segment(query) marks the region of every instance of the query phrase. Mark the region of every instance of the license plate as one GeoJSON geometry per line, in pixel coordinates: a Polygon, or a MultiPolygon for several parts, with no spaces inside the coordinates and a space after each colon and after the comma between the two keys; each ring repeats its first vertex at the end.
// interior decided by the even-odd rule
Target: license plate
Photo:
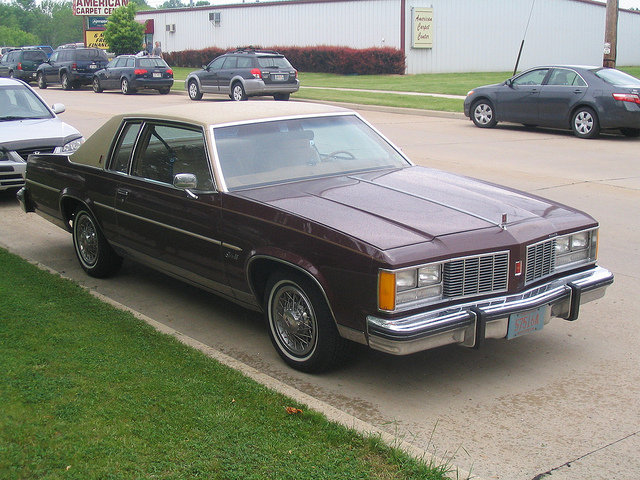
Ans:
{"type": "Polygon", "coordinates": [[[508,327],[507,339],[511,339],[540,330],[544,327],[544,322],[546,310],[546,305],[535,310],[531,310],[523,312],[515,313],[510,315],[508,327]]]}
{"type": "Polygon", "coordinates": [[[89,67],[91,69],[96,69],[97,67],[98,66],[94,64],[90,64],[89,67]]]}
{"type": "Polygon", "coordinates": [[[273,74],[272,77],[274,81],[284,81],[285,79],[285,75],[281,74],[273,74]]]}
{"type": "Polygon", "coordinates": [[[153,74],[153,78],[161,78],[162,76],[162,74],[158,72],[154,72],[153,74]]]}

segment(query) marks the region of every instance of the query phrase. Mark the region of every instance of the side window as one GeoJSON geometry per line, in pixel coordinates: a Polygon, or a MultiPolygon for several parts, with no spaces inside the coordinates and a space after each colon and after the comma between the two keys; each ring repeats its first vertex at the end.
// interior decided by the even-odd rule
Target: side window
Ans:
{"type": "Polygon", "coordinates": [[[54,52],[49,59],[52,63],[58,60],[59,52],[54,52]]]}
{"type": "Polygon", "coordinates": [[[123,173],[127,173],[128,171],[129,162],[136,139],[141,126],[141,122],[132,122],[125,125],[121,132],[116,146],[114,151],[109,169],[115,171],[123,173]]]}
{"type": "Polygon", "coordinates": [[[133,58],[128,58],[126,63],[126,67],[135,67],[135,59],[133,58]]]}
{"type": "Polygon", "coordinates": [[[140,147],[136,153],[132,171],[132,175],[172,185],[175,174],[188,173],[197,176],[197,190],[213,190],[213,182],[205,147],[204,136],[201,129],[173,125],[153,124],[146,124],[140,138],[140,147]]]}
{"type": "Polygon", "coordinates": [[[212,69],[219,69],[223,66],[222,65],[227,57],[218,57],[209,64],[209,68],[212,69]]]}
{"type": "Polygon", "coordinates": [[[237,64],[237,57],[231,56],[230,56],[225,59],[224,65],[221,67],[224,69],[231,69],[236,68],[237,64]]]}
{"type": "Polygon", "coordinates": [[[541,85],[549,69],[538,69],[521,75],[515,78],[512,84],[517,86],[520,85],[541,85]]]}
{"type": "Polygon", "coordinates": [[[237,64],[238,68],[251,68],[252,66],[252,59],[247,57],[239,57],[237,61],[237,64]]]}

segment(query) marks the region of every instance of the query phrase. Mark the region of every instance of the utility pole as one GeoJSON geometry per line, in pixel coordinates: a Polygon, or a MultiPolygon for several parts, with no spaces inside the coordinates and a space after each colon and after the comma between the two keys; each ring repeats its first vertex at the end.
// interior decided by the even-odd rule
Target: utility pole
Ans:
{"type": "Polygon", "coordinates": [[[615,68],[617,55],[617,36],[618,10],[619,0],[607,0],[606,11],[605,40],[604,46],[603,67],[615,68]]]}

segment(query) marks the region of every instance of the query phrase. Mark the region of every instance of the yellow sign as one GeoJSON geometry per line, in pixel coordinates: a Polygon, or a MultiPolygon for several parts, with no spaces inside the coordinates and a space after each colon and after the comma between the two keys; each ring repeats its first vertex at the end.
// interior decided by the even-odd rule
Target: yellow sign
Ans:
{"type": "Polygon", "coordinates": [[[412,24],[413,28],[412,33],[412,48],[433,48],[433,8],[412,8],[412,24]]]}
{"type": "Polygon", "coordinates": [[[104,39],[104,31],[85,31],[85,43],[86,47],[91,48],[100,48],[105,50],[109,49],[104,39]]]}

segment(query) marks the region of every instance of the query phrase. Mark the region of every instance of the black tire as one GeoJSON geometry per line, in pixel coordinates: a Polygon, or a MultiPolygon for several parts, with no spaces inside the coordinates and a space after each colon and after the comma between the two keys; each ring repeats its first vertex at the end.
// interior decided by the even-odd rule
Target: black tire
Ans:
{"type": "Polygon", "coordinates": [[[248,98],[245,91],[243,85],[239,82],[237,82],[232,85],[232,91],[231,96],[232,100],[237,101],[246,101],[248,98]]]}
{"type": "Polygon", "coordinates": [[[47,84],[43,74],[42,73],[38,73],[37,76],[37,83],[39,88],[42,89],[46,89],[48,85],[47,84]]]}
{"type": "Polygon", "coordinates": [[[188,85],[188,93],[191,100],[197,101],[202,99],[203,94],[199,89],[197,81],[193,80],[191,80],[188,85]]]}
{"type": "Polygon", "coordinates": [[[92,214],[83,206],[77,209],[73,218],[73,242],[76,255],[83,270],[90,276],[98,278],[104,278],[112,275],[119,270],[123,262],[123,258],[116,254],[98,227],[92,214]]]}
{"type": "Polygon", "coordinates": [[[100,82],[98,77],[94,77],[92,83],[92,87],[94,92],[97,93],[101,93],[103,92],[103,88],[101,87],[100,82]]]}
{"type": "Polygon", "coordinates": [[[288,101],[290,97],[290,94],[278,93],[279,94],[274,94],[274,100],[279,101],[288,101]]]}
{"type": "Polygon", "coordinates": [[[490,101],[482,99],[475,102],[472,106],[470,111],[472,120],[475,125],[480,128],[492,128],[498,123],[496,119],[494,107],[490,101]]]}
{"type": "Polygon", "coordinates": [[[267,284],[265,294],[265,312],[270,338],[277,352],[288,365],[295,369],[310,373],[324,371],[336,366],[345,360],[349,351],[349,342],[340,336],[329,308],[318,287],[308,277],[293,271],[273,273],[267,284]]]}
{"type": "Polygon", "coordinates": [[[600,132],[600,127],[598,117],[594,110],[589,107],[580,107],[573,113],[571,120],[571,126],[574,133],[578,138],[589,139],[596,138],[600,132]]]}
{"type": "Polygon", "coordinates": [[[61,85],[64,91],[65,90],[71,90],[73,85],[72,84],[69,80],[68,74],[64,73],[61,76],[61,85]]]}
{"type": "Polygon", "coordinates": [[[620,132],[626,137],[631,138],[635,138],[639,136],[640,136],[640,129],[638,128],[620,128],[620,132]]]}
{"type": "Polygon", "coordinates": [[[170,90],[170,87],[163,87],[158,90],[160,94],[164,95],[169,94],[170,90]]]}

